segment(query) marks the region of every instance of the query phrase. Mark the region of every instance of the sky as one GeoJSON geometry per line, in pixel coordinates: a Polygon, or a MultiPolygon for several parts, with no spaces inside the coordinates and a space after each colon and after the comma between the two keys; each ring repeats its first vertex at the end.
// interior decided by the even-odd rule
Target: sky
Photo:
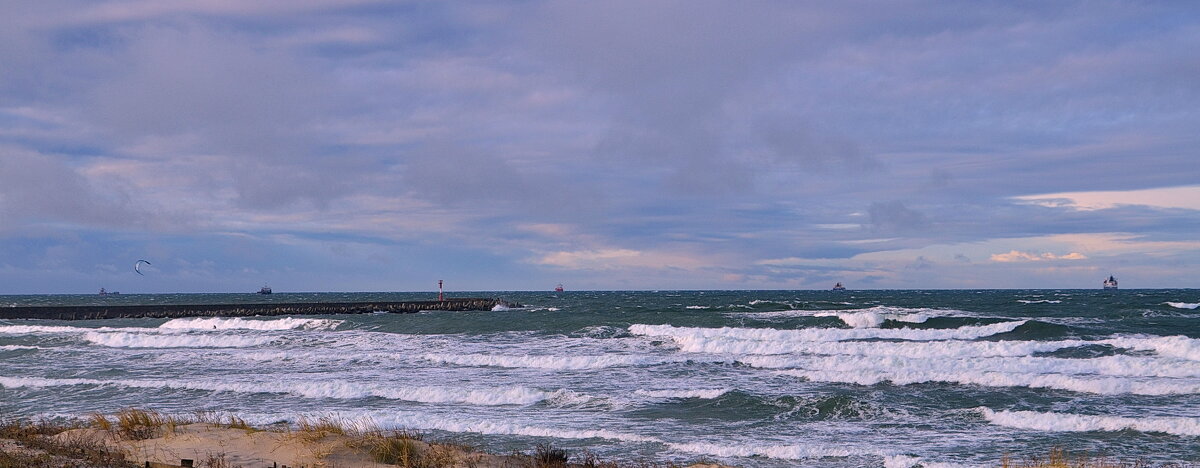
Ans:
{"type": "Polygon", "coordinates": [[[805,2],[627,1],[410,2],[362,0],[0,1],[0,294],[93,293],[102,287],[126,293],[296,291],[429,291],[442,279],[448,291],[548,290],[561,283],[569,290],[737,289],[826,289],[839,281],[851,289],[1096,288],[1111,274],[1126,288],[1196,288],[1200,252],[1200,3],[1156,1],[805,2]]]}

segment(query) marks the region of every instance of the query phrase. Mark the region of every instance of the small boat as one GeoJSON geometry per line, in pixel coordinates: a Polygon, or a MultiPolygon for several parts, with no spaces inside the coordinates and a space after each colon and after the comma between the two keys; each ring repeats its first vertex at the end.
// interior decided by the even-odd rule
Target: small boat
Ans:
{"type": "Polygon", "coordinates": [[[271,288],[268,286],[263,286],[258,292],[258,294],[264,294],[264,295],[273,293],[271,288]]]}
{"type": "Polygon", "coordinates": [[[564,290],[564,288],[562,284],[557,284],[554,289],[555,292],[563,292],[564,290]]]}
{"type": "Polygon", "coordinates": [[[843,291],[847,289],[839,282],[837,282],[832,289],[834,291],[843,291]]]}
{"type": "Polygon", "coordinates": [[[1103,282],[1103,289],[1108,290],[1114,290],[1118,289],[1118,281],[1111,274],[1108,279],[1103,282]]]}
{"type": "Polygon", "coordinates": [[[109,292],[108,290],[107,292],[105,288],[100,288],[99,292],[98,294],[102,296],[111,295],[120,295],[120,292],[115,291],[109,292]]]}

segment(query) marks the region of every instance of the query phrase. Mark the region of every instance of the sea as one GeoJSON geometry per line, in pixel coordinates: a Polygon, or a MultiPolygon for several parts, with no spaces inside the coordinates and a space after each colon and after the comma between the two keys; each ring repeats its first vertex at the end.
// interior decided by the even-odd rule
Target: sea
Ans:
{"type": "MultiPolygon", "coordinates": [[[[497,297],[524,305],[487,311],[231,318],[128,319],[93,321],[0,320],[0,418],[76,418],[133,407],[186,416],[197,411],[233,414],[259,425],[327,417],[419,432],[427,439],[463,443],[496,453],[527,452],[540,443],[563,449],[575,458],[589,452],[603,460],[666,463],[709,461],[741,466],[889,467],[998,466],[1003,458],[1019,461],[1060,448],[1072,454],[1152,466],[1200,464],[1200,289],[1167,290],[591,291],[460,293],[460,297],[497,297]]],[[[272,295],[208,294],[0,296],[0,307],[22,305],[398,301],[432,299],[430,293],[279,293],[272,295]]]]}

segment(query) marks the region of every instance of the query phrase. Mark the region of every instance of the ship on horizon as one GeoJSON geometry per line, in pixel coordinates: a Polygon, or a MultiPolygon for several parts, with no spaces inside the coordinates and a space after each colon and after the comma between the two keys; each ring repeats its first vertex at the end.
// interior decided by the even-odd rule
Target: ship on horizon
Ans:
{"type": "Polygon", "coordinates": [[[832,289],[834,291],[842,291],[846,289],[840,282],[837,282],[832,289]]]}
{"type": "Polygon", "coordinates": [[[1110,277],[1103,282],[1103,289],[1108,290],[1114,290],[1118,289],[1118,282],[1114,276],[1110,275],[1110,277]]]}

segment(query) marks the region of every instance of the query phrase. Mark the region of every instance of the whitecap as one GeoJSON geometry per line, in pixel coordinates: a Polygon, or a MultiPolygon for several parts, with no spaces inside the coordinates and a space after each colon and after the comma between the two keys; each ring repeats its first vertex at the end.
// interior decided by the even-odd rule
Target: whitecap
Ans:
{"type": "Polygon", "coordinates": [[[1200,393],[1200,380],[1142,380],[1114,377],[1093,377],[1053,374],[956,371],[910,370],[895,371],[872,369],[854,369],[852,373],[842,370],[793,370],[777,371],[778,374],[799,377],[812,381],[872,385],[888,382],[894,385],[905,385],[921,383],[938,382],[995,387],[1015,387],[1048,388],[1087,393],[1111,395],[1118,394],[1163,395],[1200,393]]]}
{"type": "Polygon", "coordinates": [[[467,366],[480,366],[514,368],[529,368],[571,370],[590,369],[655,364],[664,362],[660,359],[647,356],[623,355],[593,355],[571,356],[547,355],[508,355],[486,354],[440,354],[431,353],[421,356],[425,360],[437,363],[467,366]]]}
{"type": "Polygon", "coordinates": [[[109,347],[134,348],[200,348],[251,347],[263,345],[270,342],[275,338],[259,336],[176,334],[169,335],[157,334],[115,332],[87,332],[84,336],[85,340],[94,344],[109,347]]]}
{"type": "Polygon", "coordinates": [[[871,329],[810,328],[794,330],[783,330],[767,328],[735,328],[731,327],[713,328],[677,327],[670,325],[656,325],[634,324],[628,328],[633,335],[660,336],[675,338],[713,338],[722,337],[754,341],[838,341],[877,338],[912,340],[973,339],[1011,331],[1025,323],[1025,319],[979,326],[967,326],[950,329],[871,329]]]}
{"type": "Polygon", "coordinates": [[[651,398],[669,399],[680,398],[715,399],[731,391],[729,388],[718,388],[716,389],[689,389],[667,390],[649,390],[639,389],[633,392],[636,395],[651,398]]]}
{"type": "Polygon", "coordinates": [[[1183,309],[1196,309],[1200,307],[1200,303],[1171,302],[1166,302],[1165,304],[1170,306],[1174,308],[1183,309]]]}
{"type": "Polygon", "coordinates": [[[158,329],[169,330],[220,330],[239,329],[273,331],[298,329],[313,330],[331,330],[344,322],[340,320],[299,318],[290,318],[263,320],[251,320],[240,318],[228,318],[215,317],[211,318],[183,318],[171,320],[160,325],[158,329]]]}
{"type": "Polygon", "coordinates": [[[989,423],[1012,428],[1055,432],[1114,431],[1132,430],[1142,432],[1154,432],[1185,436],[1200,436],[1200,418],[1178,417],[1127,417],[1027,411],[997,411],[984,407],[977,408],[989,423]]]}

